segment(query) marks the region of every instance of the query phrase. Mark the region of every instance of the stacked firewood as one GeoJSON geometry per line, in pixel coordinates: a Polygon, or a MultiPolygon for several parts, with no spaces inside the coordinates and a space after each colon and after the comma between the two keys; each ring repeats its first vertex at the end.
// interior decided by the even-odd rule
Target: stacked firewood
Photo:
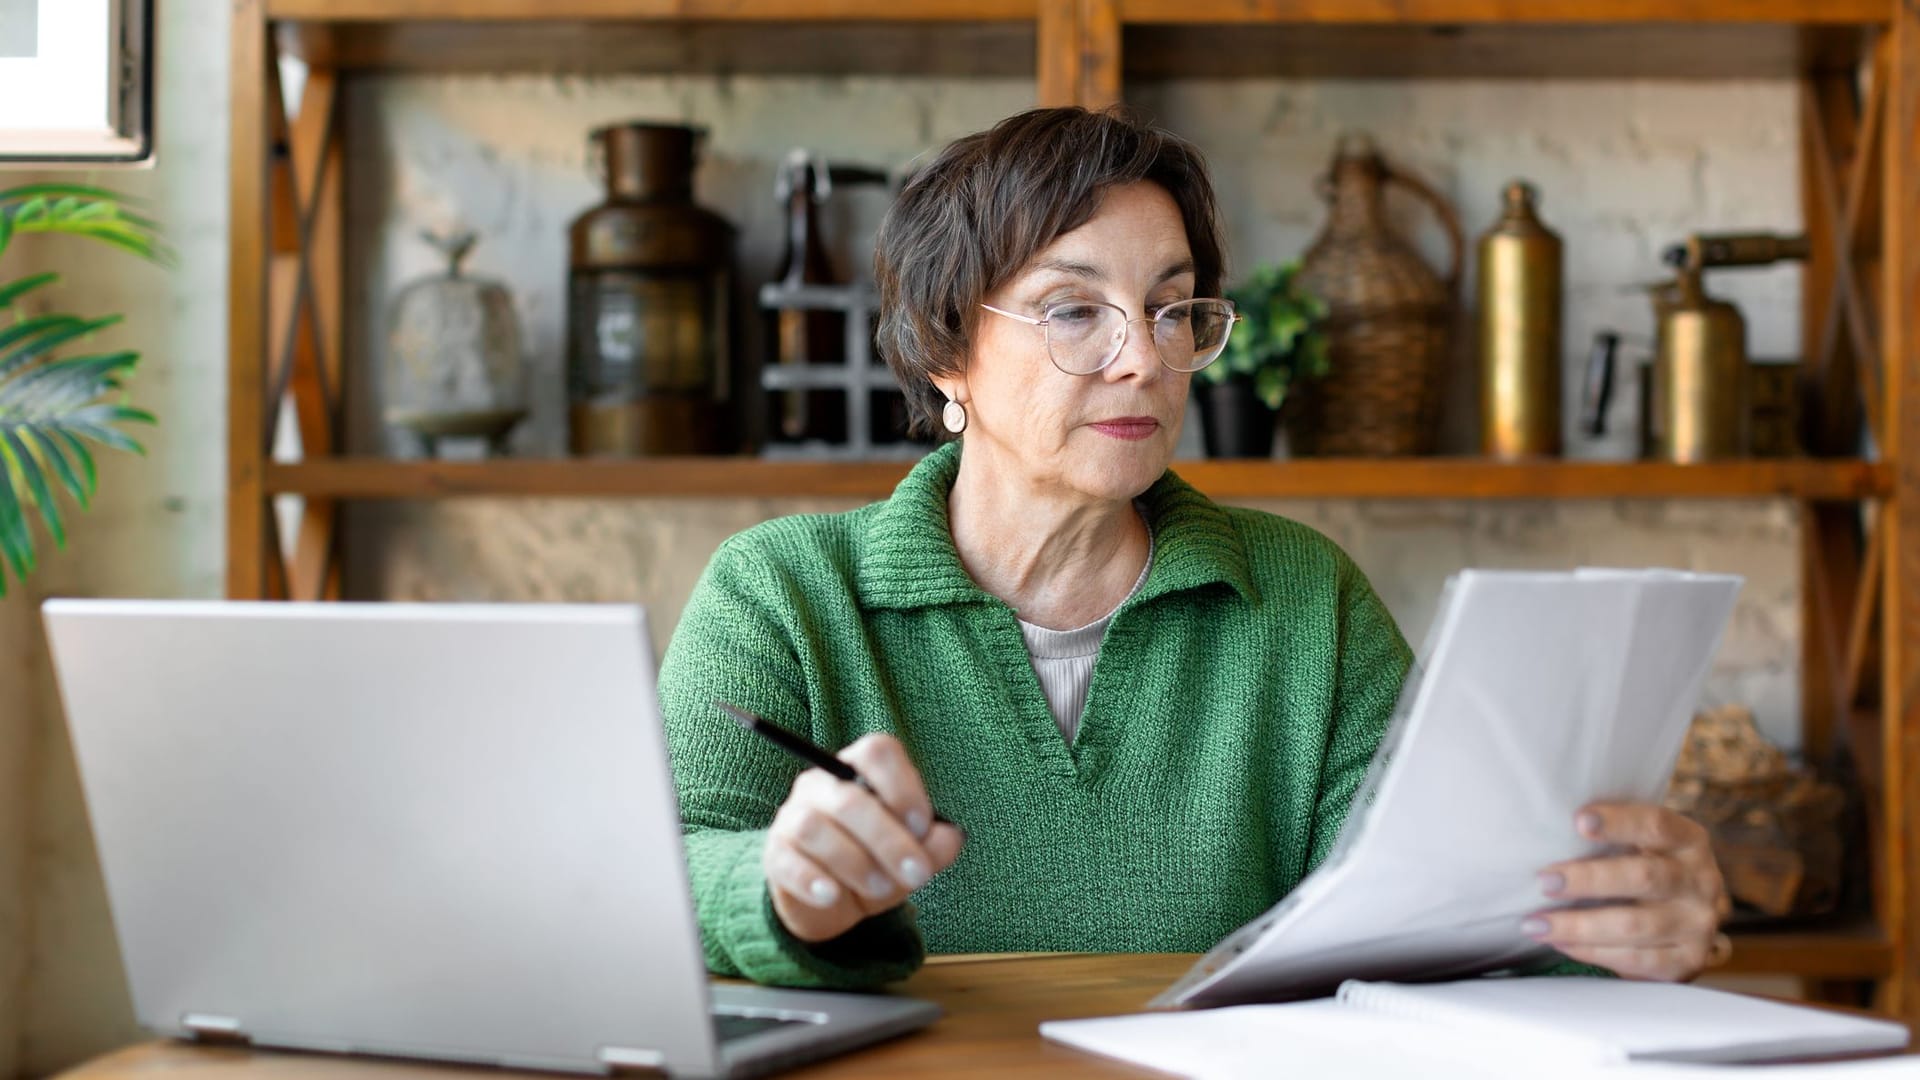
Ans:
{"type": "Polygon", "coordinates": [[[1738,904],[1773,917],[1821,914],[1832,911],[1840,898],[1842,878],[1842,818],[1846,800],[1840,787],[1817,779],[1810,770],[1792,765],[1786,754],[1760,734],[1747,707],[1728,705],[1697,714],[1681,751],[1665,804],[1707,826],[1731,897],[1738,904]]]}

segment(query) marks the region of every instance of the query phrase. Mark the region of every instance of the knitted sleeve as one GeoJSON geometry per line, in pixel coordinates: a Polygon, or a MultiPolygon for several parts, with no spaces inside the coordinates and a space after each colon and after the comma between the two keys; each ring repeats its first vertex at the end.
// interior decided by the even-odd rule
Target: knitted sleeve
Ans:
{"type": "Polygon", "coordinates": [[[712,972],[775,985],[858,989],[904,978],[924,960],[924,948],[909,905],[868,919],[833,941],[810,945],[790,935],[775,915],[761,864],[767,828],[803,766],[724,716],[712,703],[723,700],[799,732],[811,732],[806,680],[779,604],[793,593],[781,584],[768,558],[738,536],[721,547],[700,579],[675,631],[660,671],[659,695],[679,804],[691,884],[707,965],[712,972]]]}
{"type": "Polygon", "coordinates": [[[1309,847],[1309,868],[1317,866],[1328,856],[1348,815],[1353,800],[1388,727],[1402,685],[1412,662],[1412,653],[1390,613],[1356,565],[1343,555],[1338,557],[1340,585],[1332,717],[1309,847]]]}

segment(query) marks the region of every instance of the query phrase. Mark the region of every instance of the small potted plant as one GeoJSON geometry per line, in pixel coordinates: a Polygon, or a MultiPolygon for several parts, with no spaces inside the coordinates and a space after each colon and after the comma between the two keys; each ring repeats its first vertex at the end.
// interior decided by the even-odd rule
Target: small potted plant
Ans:
{"type": "Polygon", "coordinates": [[[1294,379],[1325,375],[1328,362],[1327,342],[1321,328],[1328,311],[1324,301],[1298,288],[1298,262],[1259,267],[1245,284],[1227,293],[1244,320],[1230,337],[1220,358],[1196,376],[1205,450],[1209,457],[1266,457],[1271,454],[1277,414],[1294,379]]]}

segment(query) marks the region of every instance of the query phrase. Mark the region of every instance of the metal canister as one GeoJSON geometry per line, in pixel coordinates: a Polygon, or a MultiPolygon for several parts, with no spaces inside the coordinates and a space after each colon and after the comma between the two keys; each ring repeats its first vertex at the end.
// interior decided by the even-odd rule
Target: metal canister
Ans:
{"type": "Polygon", "coordinates": [[[1557,455],[1561,449],[1561,382],[1562,242],[1536,215],[1536,193],[1530,184],[1515,181],[1505,187],[1503,216],[1479,239],[1478,251],[1479,345],[1483,453],[1503,460],[1557,455]]]}
{"type": "Polygon", "coordinates": [[[675,125],[621,124],[595,130],[591,138],[604,167],[608,199],[571,223],[567,345],[572,449],[576,454],[647,455],[728,451],[737,441],[732,405],[731,315],[733,227],[691,200],[698,130],[675,125]]]}
{"type": "Polygon", "coordinates": [[[1748,445],[1748,374],[1743,319],[1734,305],[1705,295],[1698,270],[1682,269],[1673,282],[1655,292],[1658,329],[1648,408],[1647,453],[1656,459],[1690,464],[1746,456],[1748,445]]]}

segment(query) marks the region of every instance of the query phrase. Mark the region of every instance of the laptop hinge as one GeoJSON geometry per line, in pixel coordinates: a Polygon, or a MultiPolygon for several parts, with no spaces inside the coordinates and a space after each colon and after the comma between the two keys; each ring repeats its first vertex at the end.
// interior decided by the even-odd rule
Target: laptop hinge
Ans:
{"type": "Polygon", "coordinates": [[[665,1054],[655,1050],[624,1047],[614,1047],[602,1046],[597,1053],[598,1060],[608,1068],[608,1074],[615,1077],[634,1076],[664,1076],[667,1070],[665,1054]]]}
{"type": "Polygon", "coordinates": [[[239,1022],[236,1018],[208,1014],[190,1014],[183,1015],[181,1022],[197,1042],[212,1044],[248,1044],[251,1038],[243,1031],[239,1022]]]}

